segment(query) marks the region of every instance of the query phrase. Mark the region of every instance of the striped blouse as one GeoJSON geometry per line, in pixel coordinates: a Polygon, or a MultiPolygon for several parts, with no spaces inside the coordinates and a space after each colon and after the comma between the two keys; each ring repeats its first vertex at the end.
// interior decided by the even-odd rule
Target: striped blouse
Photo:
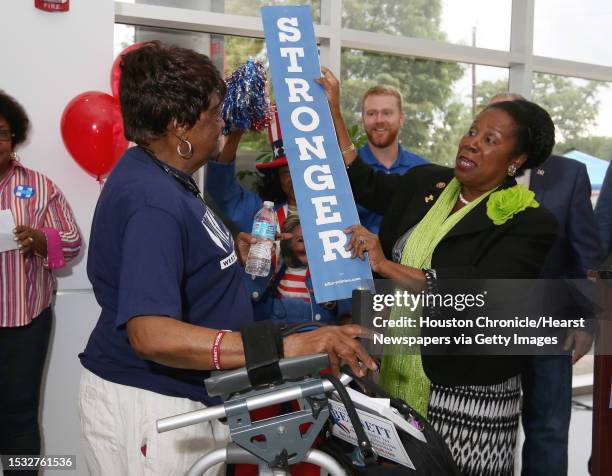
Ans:
{"type": "Polygon", "coordinates": [[[32,253],[24,257],[16,249],[0,253],[0,327],[15,327],[27,325],[46,308],[50,305],[57,286],[56,280],[51,270],[63,266],[65,262],[77,256],[81,246],[80,233],[71,209],[58,187],[44,175],[28,168],[13,160],[7,173],[0,181],[0,210],[11,209],[16,225],[22,225],[41,230],[47,238],[48,257],[43,258],[32,253]]]}

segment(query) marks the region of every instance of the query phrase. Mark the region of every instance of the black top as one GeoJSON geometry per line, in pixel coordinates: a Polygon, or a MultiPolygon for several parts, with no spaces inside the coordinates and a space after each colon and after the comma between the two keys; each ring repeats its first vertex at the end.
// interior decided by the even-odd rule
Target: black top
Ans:
{"type": "MultiPolygon", "coordinates": [[[[529,208],[519,213],[502,225],[494,225],[486,213],[487,200],[483,200],[458,223],[442,240],[434,250],[431,267],[436,270],[438,279],[496,279],[533,279],[537,278],[557,234],[557,223],[552,214],[543,208],[529,208]]],[[[393,246],[397,239],[424,217],[454,175],[453,169],[436,165],[426,165],[413,168],[402,176],[375,172],[358,158],[349,168],[348,173],[355,198],[358,202],[383,216],[379,237],[386,256],[390,259],[393,246]]],[[[423,355],[423,366],[431,381],[443,385],[489,385],[503,382],[521,371],[523,359],[517,356],[437,356],[423,355]]],[[[516,181],[509,177],[500,189],[516,186],[516,181]]]]}

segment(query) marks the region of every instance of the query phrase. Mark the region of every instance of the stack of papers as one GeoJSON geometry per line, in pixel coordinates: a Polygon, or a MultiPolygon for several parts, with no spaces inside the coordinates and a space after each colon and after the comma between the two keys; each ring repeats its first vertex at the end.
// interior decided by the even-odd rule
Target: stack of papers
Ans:
{"type": "Polygon", "coordinates": [[[397,428],[407,433],[423,442],[428,443],[423,433],[405,419],[395,408],[391,407],[389,399],[383,398],[372,398],[351,388],[347,387],[347,391],[356,408],[364,410],[371,413],[377,414],[393,422],[397,428]]]}
{"type": "Polygon", "coordinates": [[[13,230],[16,226],[11,210],[0,210],[0,252],[10,251],[11,250],[18,249],[18,244],[14,238],[13,230]]]}
{"type": "MultiPolygon", "coordinates": [[[[355,407],[362,424],[375,452],[379,455],[413,469],[415,468],[405,449],[397,431],[398,429],[407,433],[421,441],[427,443],[425,436],[419,429],[409,422],[390,404],[390,400],[385,398],[372,398],[352,389],[347,387],[346,389],[355,407]]],[[[334,400],[329,400],[331,414],[333,423],[332,432],[335,436],[357,446],[357,437],[349,417],[343,404],[334,400]]],[[[337,393],[333,394],[338,398],[337,393]]]]}

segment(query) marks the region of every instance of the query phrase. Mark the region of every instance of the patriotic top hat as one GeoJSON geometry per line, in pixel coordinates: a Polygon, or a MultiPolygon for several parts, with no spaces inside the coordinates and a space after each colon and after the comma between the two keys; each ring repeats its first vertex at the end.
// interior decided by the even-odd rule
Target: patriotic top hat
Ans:
{"type": "Polygon", "coordinates": [[[270,172],[283,166],[287,166],[288,162],[285,153],[282,140],[282,136],[280,126],[276,105],[271,105],[271,111],[272,111],[270,123],[268,127],[268,136],[272,149],[273,155],[273,159],[267,162],[261,162],[256,164],[257,170],[263,173],[270,172]]]}

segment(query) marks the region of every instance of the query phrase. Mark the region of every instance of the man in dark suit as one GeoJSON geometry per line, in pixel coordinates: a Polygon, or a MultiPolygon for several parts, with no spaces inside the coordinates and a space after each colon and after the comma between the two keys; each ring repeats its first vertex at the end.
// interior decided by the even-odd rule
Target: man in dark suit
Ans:
{"type": "Polygon", "coordinates": [[[608,257],[612,252],[612,166],[609,165],[607,169],[605,177],[599,196],[595,210],[595,216],[599,229],[602,247],[603,258],[608,257]]]}
{"type": "MultiPolygon", "coordinates": [[[[523,392],[523,406],[522,421],[525,433],[525,440],[522,453],[522,476],[567,475],[567,452],[569,425],[571,412],[572,365],[588,352],[592,344],[592,333],[579,329],[572,329],[567,333],[564,347],[568,355],[534,356],[530,357],[522,376],[523,392]]],[[[575,160],[553,155],[540,166],[517,178],[517,182],[528,186],[535,194],[536,201],[553,213],[559,224],[559,235],[548,256],[540,277],[552,279],[559,278],[574,279],[587,278],[587,271],[596,269],[600,262],[600,245],[590,197],[591,187],[585,165],[575,160]]],[[[507,93],[494,96],[489,103],[520,99],[521,95],[507,93]]]]}

